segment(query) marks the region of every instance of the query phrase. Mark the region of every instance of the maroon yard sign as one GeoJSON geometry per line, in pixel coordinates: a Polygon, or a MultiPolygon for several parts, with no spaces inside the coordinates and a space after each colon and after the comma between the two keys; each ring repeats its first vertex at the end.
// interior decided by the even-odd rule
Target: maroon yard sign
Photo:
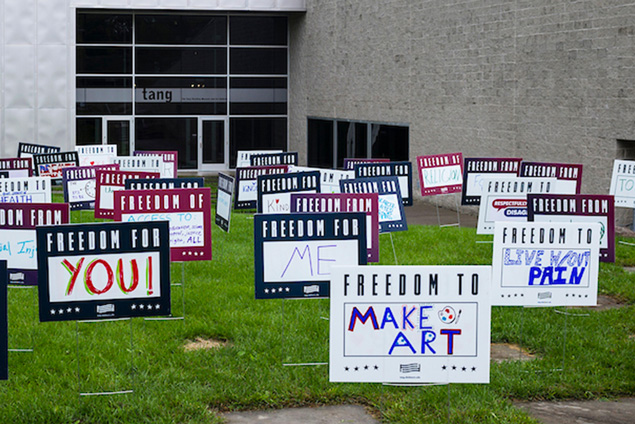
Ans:
{"type": "Polygon", "coordinates": [[[28,157],[26,158],[4,158],[0,159],[0,172],[6,172],[9,178],[22,177],[31,177],[33,172],[33,167],[32,158],[28,157]]]}
{"type": "Polygon", "coordinates": [[[520,166],[519,177],[549,177],[559,179],[559,186],[562,192],[570,192],[575,191],[576,194],[580,194],[581,187],[583,164],[554,163],[534,162],[527,162],[523,161],[520,166]]]}
{"type": "Polygon", "coordinates": [[[124,222],[169,221],[170,243],[170,256],[172,262],[212,260],[212,251],[211,226],[213,221],[211,215],[211,188],[188,188],[186,189],[135,190],[122,190],[114,193],[115,219],[124,222]]]}
{"type": "Polygon", "coordinates": [[[421,192],[422,196],[446,194],[461,192],[463,180],[463,164],[462,153],[452,153],[448,154],[417,156],[417,162],[421,192]]]}
{"type": "Polygon", "coordinates": [[[160,173],[156,172],[109,170],[96,170],[96,188],[95,211],[95,218],[114,219],[114,192],[125,189],[125,181],[128,179],[136,179],[159,178],[160,173]]]}
{"type": "Polygon", "coordinates": [[[0,208],[0,260],[6,259],[8,268],[9,284],[28,285],[37,285],[38,281],[37,276],[38,271],[37,264],[36,233],[35,226],[68,224],[70,215],[68,203],[1,203],[0,208]]]}

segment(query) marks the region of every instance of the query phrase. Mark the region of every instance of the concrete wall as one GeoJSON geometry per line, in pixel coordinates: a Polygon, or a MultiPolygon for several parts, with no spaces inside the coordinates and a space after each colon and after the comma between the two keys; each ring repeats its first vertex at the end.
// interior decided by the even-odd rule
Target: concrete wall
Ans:
{"type": "Polygon", "coordinates": [[[435,0],[425,1],[399,0],[321,0],[307,2],[307,14],[291,19],[290,104],[290,148],[302,152],[301,161],[306,159],[306,116],[406,123],[410,125],[410,154],[413,161],[417,155],[462,151],[465,157],[517,156],[534,161],[584,163],[583,192],[608,193],[612,163],[618,153],[618,139],[635,141],[635,4],[630,0],[596,1],[508,0],[435,0]]]}

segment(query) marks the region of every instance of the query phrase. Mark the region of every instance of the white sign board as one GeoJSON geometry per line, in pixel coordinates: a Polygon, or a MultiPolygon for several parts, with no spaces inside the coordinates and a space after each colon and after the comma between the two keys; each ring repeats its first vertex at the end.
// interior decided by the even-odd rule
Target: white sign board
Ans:
{"type": "Polygon", "coordinates": [[[114,159],[117,155],[117,145],[111,144],[105,145],[96,145],[76,146],[74,150],[78,152],[79,160],[79,166],[91,166],[112,164],[114,163],[114,159]]]}
{"type": "Polygon", "coordinates": [[[439,383],[488,383],[490,356],[490,266],[350,266],[331,268],[330,349],[330,382],[439,383]]]}
{"type": "Polygon", "coordinates": [[[615,206],[618,207],[635,208],[635,161],[615,160],[614,164],[609,193],[615,197],[615,206]]]}
{"type": "Polygon", "coordinates": [[[289,172],[301,172],[320,171],[320,193],[341,193],[339,181],[349,179],[355,179],[355,171],[351,170],[337,170],[321,168],[305,167],[293,165],[289,165],[289,172]]]}
{"type": "Polygon", "coordinates": [[[51,179],[47,177],[24,177],[20,178],[0,178],[0,203],[51,203],[52,199],[51,190],[51,179]]]}
{"type": "Polygon", "coordinates": [[[556,178],[531,178],[509,177],[487,177],[482,179],[483,191],[481,197],[477,230],[477,234],[494,234],[495,222],[501,221],[506,222],[527,222],[527,194],[557,193],[562,194],[575,194],[575,191],[566,193],[559,189],[558,182],[556,178]]]}
{"type": "Polygon", "coordinates": [[[568,223],[550,222],[527,222],[525,223],[497,223],[494,238],[492,269],[492,305],[527,306],[595,306],[597,299],[600,235],[600,227],[599,223],[581,222],[568,223]]]}
{"type": "Polygon", "coordinates": [[[282,153],[282,150],[251,150],[249,151],[237,151],[237,157],[236,168],[245,168],[251,166],[251,161],[250,159],[252,155],[257,155],[275,153],[282,153]]]}
{"type": "Polygon", "coordinates": [[[154,172],[159,172],[161,178],[172,178],[173,174],[165,175],[169,172],[165,169],[163,157],[159,156],[119,156],[114,158],[114,163],[119,165],[121,171],[131,171],[154,172]]]}

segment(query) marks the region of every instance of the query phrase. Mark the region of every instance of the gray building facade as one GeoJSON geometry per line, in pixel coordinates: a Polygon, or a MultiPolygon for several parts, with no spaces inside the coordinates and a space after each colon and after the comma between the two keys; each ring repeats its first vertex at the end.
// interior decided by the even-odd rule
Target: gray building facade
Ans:
{"type": "MultiPolygon", "coordinates": [[[[337,167],[345,156],[375,156],[414,160],[417,155],[462,152],[465,157],[520,157],[529,161],[584,163],[583,193],[607,193],[614,158],[635,159],[635,3],[627,0],[532,1],[290,0],[33,0],[21,2],[0,0],[0,155],[14,157],[18,141],[58,145],[70,150],[77,143],[110,142],[105,127],[127,131],[131,150],[143,139],[146,147],[154,142],[141,128],[166,132],[153,124],[158,119],[177,119],[194,138],[185,142],[175,134],[174,147],[192,144],[187,168],[200,172],[233,168],[235,152],[245,137],[252,137],[242,148],[280,147],[300,153],[300,164],[337,167]],[[220,16],[226,36],[208,41],[140,39],[140,25],[156,14],[159,20],[182,15],[220,16]],[[163,61],[142,69],[140,57],[161,47],[183,55],[196,47],[227,59],[217,70],[184,72],[163,61]],[[84,18],[94,13],[129,15],[134,29],[130,40],[92,38],[78,39],[78,26],[91,27],[84,18]],[[289,34],[285,41],[234,37],[232,31],[245,16],[283,18],[289,34]],[[130,44],[130,69],[97,69],[85,52],[118,47],[120,42],[130,44]],[[165,108],[147,95],[152,91],[183,100],[179,108],[165,108]],[[270,70],[251,72],[248,50],[271,62],[270,70]],[[90,120],[101,121],[102,131],[93,141],[79,135],[93,131],[90,120]],[[101,106],[85,108],[91,97],[99,99],[101,106]],[[234,69],[234,51],[245,54],[234,69]],[[202,100],[211,106],[186,104],[202,100]],[[106,111],[117,102],[115,114],[106,111]],[[217,144],[205,144],[205,136],[217,144]]],[[[172,147],[163,140],[161,150],[172,147]]],[[[114,27],[101,29],[112,35],[114,27]]]]}

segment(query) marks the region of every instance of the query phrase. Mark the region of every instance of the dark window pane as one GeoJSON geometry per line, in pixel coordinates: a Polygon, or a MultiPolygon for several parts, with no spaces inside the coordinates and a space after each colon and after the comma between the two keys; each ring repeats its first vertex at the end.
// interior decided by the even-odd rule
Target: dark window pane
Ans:
{"type": "Polygon", "coordinates": [[[77,12],[76,31],[77,44],[95,44],[99,43],[116,44],[131,44],[132,40],[132,14],[127,14],[97,13],[77,12]]]}
{"type": "Polygon", "coordinates": [[[258,75],[287,74],[287,48],[232,48],[230,51],[230,73],[235,74],[241,74],[245,75],[250,74],[258,75]]]}
{"type": "Polygon", "coordinates": [[[76,110],[78,115],[128,115],[132,113],[132,78],[123,77],[119,78],[114,77],[110,78],[94,77],[78,77],[76,85],[76,110]]]}
{"type": "Polygon", "coordinates": [[[333,121],[316,119],[308,119],[308,166],[312,167],[333,168],[333,121]]]}
{"type": "Polygon", "coordinates": [[[224,164],[225,158],[225,152],[224,121],[218,121],[204,120],[202,123],[202,156],[203,154],[202,162],[205,164],[224,164]]]}
{"type": "Polygon", "coordinates": [[[367,124],[342,121],[337,121],[337,149],[338,153],[337,158],[337,168],[343,168],[343,159],[348,158],[368,158],[367,143],[367,124]]]}
{"type": "Polygon", "coordinates": [[[189,114],[212,115],[227,113],[227,83],[226,78],[164,77],[153,78],[147,77],[136,78],[135,101],[136,114],[140,115],[155,114],[189,114]]]}
{"type": "Polygon", "coordinates": [[[188,74],[199,75],[222,74],[226,73],[227,69],[226,63],[227,61],[225,48],[144,48],[138,47],[136,50],[136,74],[188,74]]]}
{"type": "Polygon", "coordinates": [[[132,47],[107,47],[77,46],[76,51],[76,72],[79,74],[88,74],[92,73],[105,74],[132,74],[132,47]]]}
{"type": "Polygon", "coordinates": [[[117,151],[119,156],[130,156],[130,120],[107,120],[107,144],[112,144],[117,145],[117,151]]]}
{"type": "Polygon", "coordinates": [[[76,118],[76,145],[89,145],[102,144],[102,118],[76,118]]]}
{"type": "Polygon", "coordinates": [[[136,15],[135,39],[137,44],[221,44],[225,46],[227,37],[227,18],[223,16],[177,15],[172,14],[168,15],[136,15]]]}
{"type": "Polygon", "coordinates": [[[237,155],[237,150],[270,150],[277,149],[286,150],[287,146],[287,118],[230,118],[230,168],[235,168],[237,155]]]}
{"type": "Polygon", "coordinates": [[[392,161],[405,161],[409,160],[409,128],[405,126],[395,126],[391,125],[371,124],[371,145],[373,158],[388,158],[392,161]]]}
{"type": "Polygon", "coordinates": [[[274,45],[287,46],[287,17],[236,16],[230,17],[230,44],[239,45],[274,45]]]}
{"type": "Polygon", "coordinates": [[[135,150],[157,150],[178,151],[179,169],[196,169],[198,165],[197,147],[198,131],[198,124],[196,118],[137,118],[135,121],[135,150]]]}
{"type": "Polygon", "coordinates": [[[287,114],[287,78],[232,78],[230,82],[230,113],[239,115],[254,114],[287,114]]]}

